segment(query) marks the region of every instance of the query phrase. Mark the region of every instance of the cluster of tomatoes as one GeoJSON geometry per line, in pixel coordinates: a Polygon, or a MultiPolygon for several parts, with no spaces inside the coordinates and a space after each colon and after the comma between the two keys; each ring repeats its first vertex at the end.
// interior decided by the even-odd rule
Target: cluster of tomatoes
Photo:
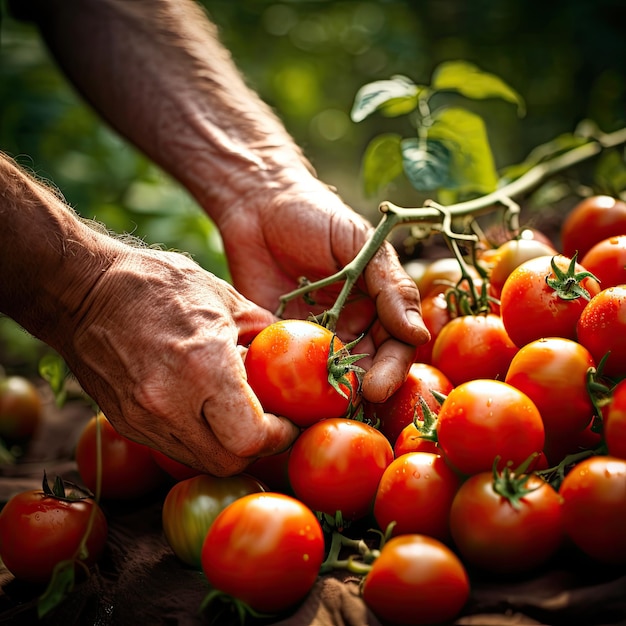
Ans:
{"type": "MultiPolygon", "coordinates": [[[[470,571],[521,576],[537,570],[565,548],[605,563],[626,564],[626,497],[626,226],[626,204],[609,197],[594,197],[581,202],[565,219],[558,247],[535,231],[481,252],[474,265],[448,259],[431,262],[416,280],[422,295],[423,317],[433,339],[419,350],[405,382],[387,401],[375,405],[360,399],[358,357],[329,330],[308,320],[283,320],[268,327],[250,343],[245,362],[248,380],[266,411],[288,417],[303,430],[289,451],[253,463],[246,474],[223,479],[198,472],[162,454],[120,436],[101,413],[88,423],[76,447],[76,462],[84,485],[103,499],[137,498],[169,484],[162,508],[163,534],[174,552],[186,566],[202,569],[209,586],[206,603],[226,598],[263,615],[279,615],[294,609],[309,593],[321,572],[344,568],[360,576],[364,603],[382,620],[396,624],[432,624],[454,619],[470,599],[470,571]],[[353,538],[352,530],[372,526],[376,539],[353,538]]],[[[49,579],[54,563],[20,566],[18,542],[4,540],[8,504],[0,515],[0,554],[15,576],[39,582],[49,579]]],[[[65,556],[55,552],[55,559],[74,559],[87,540],[77,532],[65,556]]],[[[94,512],[90,530],[102,544],[107,535],[94,512]]],[[[77,506],[86,500],[63,498],[64,506],[77,506]]],[[[97,557],[102,546],[91,544],[87,552],[97,557]]],[[[36,505],[54,496],[38,492],[36,505]]]]}

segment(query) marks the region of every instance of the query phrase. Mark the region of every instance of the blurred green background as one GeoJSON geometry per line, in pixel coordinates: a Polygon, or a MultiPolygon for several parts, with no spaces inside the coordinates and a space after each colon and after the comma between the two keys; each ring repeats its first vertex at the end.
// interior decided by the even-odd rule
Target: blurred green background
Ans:
{"type": "MultiPolygon", "coordinates": [[[[420,200],[402,181],[385,190],[385,197],[367,198],[362,192],[359,170],[363,150],[373,136],[391,130],[407,134],[406,120],[376,117],[354,124],[348,116],[357,90],[365,83],[403,73],[416,82],[429,83],[432,70],[442,61],[462,58],[503,79],[526,99],[527,115],[519,119],[510,105],[500,101],[471,103],[485,119],[498,168],[522,161],[532,148],[574,128],[583,118],[591,118],[606,132],[626,126],[626,4],[621,0],[499,0],[291,1],[287,2],[202,0],[250,85],[274,108],[313,163],[322,179],[334,186],[352,206],[375,221],[377,205],[383,198],[414,207],[420,200]]],[[[0,149],[57,187],[79,214],[99,220],[116,232],[130,232],[148,242],[188,251],[204,268],[228,278],[218,232],[183,190],[105,126],[77,96],[56,68],[32,25],[14,21],[0,0],[0,149]]],[[[0,363],[11,369],[27,368],[44,349],[6,318],[0,318],[0,363]]]]}

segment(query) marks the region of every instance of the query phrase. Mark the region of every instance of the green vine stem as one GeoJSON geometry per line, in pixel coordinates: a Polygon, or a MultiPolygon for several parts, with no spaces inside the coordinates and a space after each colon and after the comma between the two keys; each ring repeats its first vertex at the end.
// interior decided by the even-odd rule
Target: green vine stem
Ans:
{"type": "Polygon", "coordinates": [[[341,311],[354,285],[369,262],[394,228],[404,224],[419,224],[430,232],[440,232],[445,220],[466,217],[473,217],[490,212],[496,204],[511,208],[511,199],[531,190],[550,177],[575,165],[599,155],[603,150],[620,146],[626,144],[626,127],[611,133],[603,134],[597,138],[534,166],[518,178],[493,192],[474,199],[442,207],[431,201],[426,201],[422,207],[407,208],[398,206],[389,201],[382,202],[379,207],[382,217],[370,237],[353,260],[342,269],[329,277],[313,282],[308,282],[300,287],[280,297],[276,316],[281,317],[288,302],[300,296],[304,297],[316,290],[320,289],[337,282],[344,281],[343,286],[334,304],[324,315],[324,324],[334,332],[341,311]]]}

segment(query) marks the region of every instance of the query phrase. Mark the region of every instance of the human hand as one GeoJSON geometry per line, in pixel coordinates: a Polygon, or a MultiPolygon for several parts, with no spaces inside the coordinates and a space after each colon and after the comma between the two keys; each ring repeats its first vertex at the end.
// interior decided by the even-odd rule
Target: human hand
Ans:
{"type": "MultiPolygon", "coordinates": [[[[344,204],[336,194],[314,178],[308,179],[305,173],[301,184],[296,184],[279,192],[271,191],[243,199],[242,203],[220,212],[219,225],[235,287],[249,299],[270,310],[276,310],[280,296],[297,288],[301,276],[312,282],[332,275],[353,259],[366,241],[372,229],[371,225],[344,204]]],[[[346,343],[365,333],[364,339],[354,348],[356,352],[369,354],[357,364],[367,370],[363,382],[363,395],[372,402],[382,402],[402,383],[415,356],[415,347],[428,341],[429,335],[421,318],[420,297],[414,281],[405,273],[392,246],[386,242],[368,264],[340,316],[337,327],[338,336],[346,343]]],[[[311,294],[316,305],[310,305],[301,298],[288,302],[283,317],[305,318],[312,313],[317,314],[333,306],[342,284],[336,284],[311,294]]]]}
{"type": "Polygon", "coordinates": [[[240,346],[275,319],[273,315],[248,301],[227,284],[206,272],[190,259],[178,253],[124,246],[124,250],[98,281],[75,317],[78,322],[63,356],[83,387],[121,434],[156,448],[186,464],[217,475],[240,473],[254,458],[286,449],[299,431],[289,420],[265,413],[247,383],[240,346]]]}

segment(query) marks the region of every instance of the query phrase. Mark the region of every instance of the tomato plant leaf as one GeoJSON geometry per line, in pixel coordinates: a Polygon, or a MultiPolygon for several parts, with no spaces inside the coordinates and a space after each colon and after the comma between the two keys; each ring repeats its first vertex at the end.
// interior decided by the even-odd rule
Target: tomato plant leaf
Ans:
{"type": "Polygon", "coordinates": [[[401,136],[396,134],[381,134],[373,139],[367,146],[362,163],[362,173],[365,195],[372,196],[403,173],[403,162],[401,150],[401,136]]]}
{"type": "Polygon", "coordinates": [[[441,141],[412,138],[401,141],[402,164],[405,174],[414,188],[419,191],[434,190],[453,186],[453,182],[450,176],[451,156],[449,149],[441,141]]]}
{"type": "Polygon", "coordinates": [[[54,353],[48,353],[41,358],[38,364],[38,370],[41,377],[48,382],[54,394],[57,406],[60,407],[65,403],[66,395],[65,382],[69,372],[67,366],[62,358],[58,355],[54,353]]]}
{"type": "Polygon", "coordinates": [[[359,122],[365,119],[377,111],[388,117],[395,117],[409,113],[417,107],[419,96],[424,87],[419,86],[406,77],[398,75],[386,80],[374,81],[363,86],[357,92],[350,115],[353,122],[359,122]]]}
{"type": "Polygon", "coordinates": [[[48,586],[44,592],[39,598],[37,604],[37,610],[39,618],[42,618],[59,605],[73,588],[75,579],[75,564],[73,560],[66,560],[58,563],[55,567],[52,578],[48,586]]]}
{"type": "Polygon", "coordinates": [[[456,91],[468,98],[476,99],[499,98],[516,105],[520,116],[525,115],[525,104],[523,98],[503,80],[495,75],[481,70],[473,63],[457,60],[442,63],[435,69],[432,79],[432,88],[441,91],[456,91]]]}
{"type": "Polygon", "coordinates": [[[428,130],[428,140],[441,142],[446,146],[451,156],[451,161],[449,170],[451,181],[450,187],[460,192],[490,193],[496,189],[498,179],[492,152],[488,139],[484,122],[481,117],[467,110],[459,108],[447,108],[436,111],[433,115],[433,124],[428,130]]]}

